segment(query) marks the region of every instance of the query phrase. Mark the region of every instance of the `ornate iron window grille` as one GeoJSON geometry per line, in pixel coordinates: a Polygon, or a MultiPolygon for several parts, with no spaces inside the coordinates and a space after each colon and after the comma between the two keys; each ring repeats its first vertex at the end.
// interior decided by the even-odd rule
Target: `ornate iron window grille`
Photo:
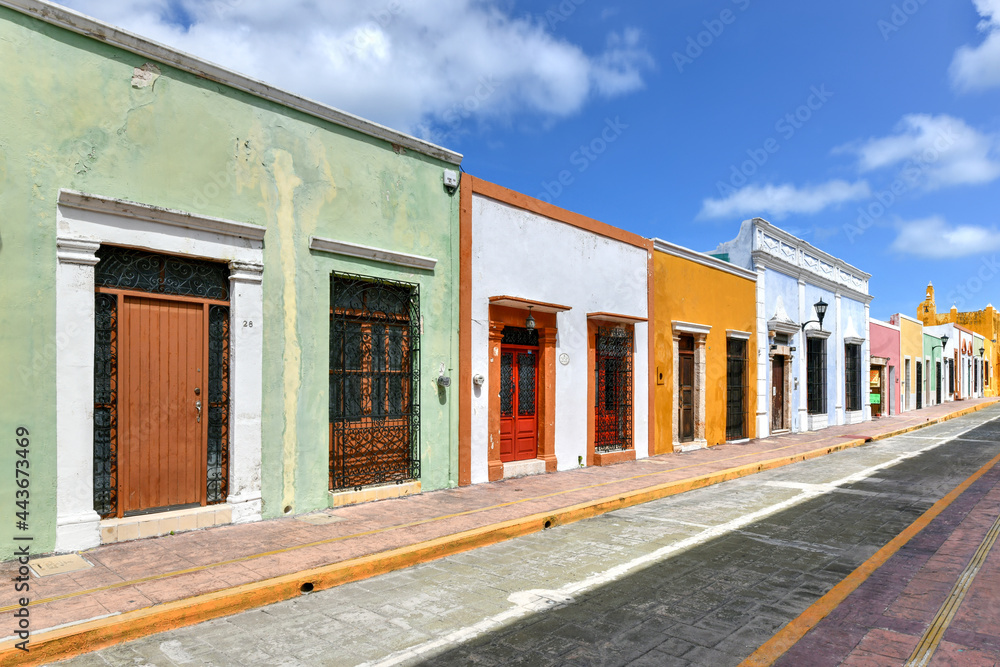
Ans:
{"type": "Polygon", "coordinates": [[[851,411],[858,411],[862,409],[862,390],[861,347],[856,344],[845,344],[845,378],[846,410],[851,411]]]}
{"type": "Polygon", "coordinates": [[[330,489],[344,489],[391,482],[399,483],[420,477],[419,415],[419,353],[420,331],[419,291],[417,285],[335,272],[331,277],[330,343],[330,489]]]}
{"type": "Polygon", "coordinates": [[[726,436],[727,440],[739,440],[746,437],[747,366],[747,340],[729,338],[727,342],[727,407],[726,436]]]}
{"type": "MultiPolygon", "coordinates": [[[[95,287],[229,301],[229,267],[221,263],[160,254],[103,244],[96,252],[99,261],[95,268],[95,287]]],[[[94,482],[94,510],[104,518],[118,516],[118,332],[119,294],[98,292],[95,297],[95,342],[94,482]]],[[[229,415],[229,303],[210,304],[209,313],[209,370],[208,449],[206,495],[208,504],[224,503],[228,494],[229,415]]]]}
{"type": "Polygon", "coordinates": [[[633,358],[634,338],[632,330],[622,327],[600,327],[596,335],[595,366],[595,452],[609,452],[633,449],[633,358]]]}
{"type": "Polygon", "coordinates": [[[807,405],[809,414],[827,414],[826,396],[827,374],[826,353],[826,340],[821,338],[807,338],[807,405]]]}

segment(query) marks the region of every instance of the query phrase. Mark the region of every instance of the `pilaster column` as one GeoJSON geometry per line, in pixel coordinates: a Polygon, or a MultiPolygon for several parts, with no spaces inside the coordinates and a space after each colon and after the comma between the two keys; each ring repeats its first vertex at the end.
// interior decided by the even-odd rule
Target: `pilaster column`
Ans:
{"type": "MultiPolygon", "coordinates": [[[[797,369],[794,379],[798,381],[797,401],[798,415],[798,429],[791,423],[792,431],[804,432],[809,430],[807,394],[808,390],[807,351],[807,339],[803,330],[799,335],[800,343],[797,347],[796,353],[797,369]]],[[[805,295],[805,280],[798,279],[798,320],[800,324],[811,319],[810,312],[806,310],[805,295]]]]}
{"type": "Polygon", "coordinates": [[[95,266],[99,261],[95,254],[101,244],[93,241],[59,237],[57,241],[55,354],[56,358],[56,458],[57,484],[56,551],[62,552],[83,550],[100,544],[100,517],[94,509],[93,484],[94,476],[94,421],[95,266]]]}
{"type": "Polygon", "coordinates": [[[756,438],[767,438],[770,434],[769,406],[770,398],[768,391],[769,384],[770,362],[769,346],[771,341],[768,337],[767,324],[765,281],[766,277],[766,268],[760,266],[757,270],[756,296],[757,384],[756,411],[756,438]]]}
{"type": "Polygon", "coordinates": [[[540,411],[538,423],[538,458],[545,462],[546,472],[555,472],[557,468],[557,461],[555,451],[555,420],[556,402],[555,397],[556,353],[555,349],[557,329],[553,327],[539,328],[539,370],[541,374],[539,403],[540,411]]]}
{"type": "Polygon", "coordinates": [[[707,362],[706,355],[707,334],[696,334],[694,338],[695,344],[695,377],[695,442],[705,447],[706,443],[706,366],[707,362]]]}
{"type": "Polygon", "coordinates": [[[504,324],[490,321],[489,338],[489,384],[488,407],[488,481],[497,481],[503,479],[503,464],[500,459],[500,416],[501,364],[501,346],[504,324]]]}
{"type": "Polygon", "coordinates": [[[232,522],[239,523],[261,520],[262,515],[261,477],[262,457],[262,376],[263,356],[262,345],[264,321],[263,312],[262,264],[232,260],[230,264],[230,359],[229,490],[227,501],[232,507],[232,522]]]}

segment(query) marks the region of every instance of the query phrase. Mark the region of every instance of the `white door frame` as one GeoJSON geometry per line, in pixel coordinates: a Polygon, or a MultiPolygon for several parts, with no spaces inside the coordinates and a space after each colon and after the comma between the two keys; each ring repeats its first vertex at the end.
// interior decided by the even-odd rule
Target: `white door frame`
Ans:
{"type": "Polygon", "coordinates": [[[56,329],[56,401],[57,505],[56,552],[79,551],[100,544],[100,517],[93,508],[95,289],[96,252],[102,243],[229,262],[231,275],[230,325],[230,366],[231,400],[229,493],[227,500],[235,523],[261,519],[261,455],[263,268],[264,227],[61,189],[57,208],[56,329]],[[238,326],[242,321],[254,322],[253,327],[238,326]]]}

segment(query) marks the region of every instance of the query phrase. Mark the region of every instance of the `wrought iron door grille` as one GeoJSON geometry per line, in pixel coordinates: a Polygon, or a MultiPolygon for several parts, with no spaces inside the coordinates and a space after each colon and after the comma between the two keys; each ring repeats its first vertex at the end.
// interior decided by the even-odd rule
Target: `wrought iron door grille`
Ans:
{"type": "Polygon", "coordinates": [[[95,268],[95,285],[103,287],[182,296],[192,296],[223,301],[229,301],[230,274],[228,266],[222,263],[160,254],[124,247],[102,245],[96,252],[99,261],[95,268]]]}
{"type": "Polygon", "coordinates": [[[955,392],[955,373],[954,360],[949,358],[948,363],[949,392],[952,396],[955,392]]]}
{"type": "MultiPolygon", "coordinates": [[[[95,287],[225,301],[229,299],[229,269],[226,264],[155,253],[103,244],[96,252],[99,261],[95,268],[95,287]]],[[[102,518],[115,517],[118,512],[118,328],[120,293],[98,292],[95,296],[95,324],[94,381],[95,399],[94,422],[94,509],[102,518]]],[[[229,326],[230,308],[227,302],[209,305],[209,357],[208,432],[206,494],[208,504],[225,503],[228,492],[229,415],[229,326]]]]}
{"type": "Polygon", "coordinates": [[[417,285],[335,272],[331,277],[330,345],[330,489],[345,489],[390,482],[401,482],[420,478],[419,420],[419,297],[417,285]]]}
{"type": "Polygon", "coordinates": [[[727,342],[727,407],[726,436],[727,440],[739,440],[746,437],[746,413],[747,377],[747,340],[729,338],[727,342]]]}
{"type": "Polygon", "coordinates": [[[634,337],[632,330],[621,327],[600,327],[596,336],[595,365],[595,452],[609,452],[633,449],[633,359],[634,337]]]}
{"type": "Polygon", "coordinates": [[[209,339],[208,343],[209,361],[207,404],[208,411],[207,470],[207,504],[225,503],[228,494],[229,412],[229,368],[230,320],[229,307],[212,304],[209,308],[209,339]]]}
{"type": "Polygon", "coordinates": [[[847,411],[857,411],[862,409],[862,388],[861,365],[861,346],[856,344],[845,344],[845,373],[846,407],[847,411]]]}
{"type": "Polygon", "coordinates": [[[827,413],[826,398],[827,373],[826,362],[826,340],[821,338],[807,338],[807,405],[809,414],[823,414],[827,413]]]}
{"type": "Polygon", "coordinates": [[[117,516],[118,389],[118,298],[116,294],[97,293],[95,300],[95,317],[94,394],[95,398],[94,413],[94,509],[103,518],[117,516]]]}

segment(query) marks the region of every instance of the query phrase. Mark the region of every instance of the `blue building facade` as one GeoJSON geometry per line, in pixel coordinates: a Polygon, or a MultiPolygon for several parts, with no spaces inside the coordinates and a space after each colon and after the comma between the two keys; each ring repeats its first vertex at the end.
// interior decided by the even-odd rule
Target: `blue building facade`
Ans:
{"type": "Polygon", "coordinates": [[[757,330],[758,400],[756,413],[758,437],[784,433],[816,430],[835,425],[859,423],[871,419],[868,386],[870,371],[869,308],[872,298],[868,292],[870,275],[759,218],[743,222],[737,238],[720,245],[714,254],[727,254],[731,262],[757,273],[757,330]]]}

